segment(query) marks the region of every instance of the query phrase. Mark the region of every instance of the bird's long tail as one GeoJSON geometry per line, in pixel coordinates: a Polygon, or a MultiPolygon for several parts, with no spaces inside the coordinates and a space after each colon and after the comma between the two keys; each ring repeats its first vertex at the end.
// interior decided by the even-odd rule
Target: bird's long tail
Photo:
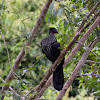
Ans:
{"type": "Polygon", "coordinates": [[[63,70],[64,58],[59,65],[58,65],[53,74],[53,84],[55,89],[59,91],[62,90],[64,81],[64,77],[63,70]]]}

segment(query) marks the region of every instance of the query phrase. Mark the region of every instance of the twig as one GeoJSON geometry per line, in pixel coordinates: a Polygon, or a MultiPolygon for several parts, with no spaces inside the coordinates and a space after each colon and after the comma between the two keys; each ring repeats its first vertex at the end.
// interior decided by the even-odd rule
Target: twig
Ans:
{"type": "Polygon", "coordinates": [[[93,42],[89,48],[84,52],[81,58],[73,72],[65,84],[63,88],[60,92],[59,95],[58,95],[56,100],[62,100],[62,99],[65,94],[67,90],[70,86],[75,78],[76,78],[78,73],[82,67],[84,65],[87,58],[90,52],[91,51],[89,49],[90,49],[94,49],[93,48],[99,40],[98,38],[97,40],[93,42]]]}
{"type": "MultiPolygon", "coordinates": [[[[98,57],[94,52],[90,50],[91,54],[92,52],[100,61],[100,57],[98,57]]],[[[91,43],[95,41],[97,39],[99,39],[100,41],[100,36],[98,37],[96,37],[91,43]]],[[[90,43],[89,45],[91,45],[90,43]]]]}
{"type": "Polygon", "coordinates": [[[89,49],[91,53],[93,53],[100,61],[100,57],[99,57],[92,51],[87,47],[84,47],[84,49],[89,49]]]}
{"type": "Polygon", "coordinates": [[[86,60],[86,62],[97,63],[95,64],[100,64],[100,62],[98,62],[90,60],[86,60]]]}
{"type": "Polygon", "coordinates": [[[94,52],[90,50],[91,54],[92,52],[100,61],[100,57],[98,57],[94,52]]]}
{"type": "MultiPolygon", "coordinates": [[[[33,100],[37,100],[39,98],[38,93],[39,91],[42,92],[40,91],[45,84],[48,79],[52,73],[54,71],[51,69],[55,69],[58,63],[59,65],[60,62],[63,58],[67,52],[75,42],[78,38],[79,36],[79,32],[76,31],[77,34],[76,34],[72,40],[68,45],[61,53],[60,55],[55,62],[48,71],[47,73],[39,85],[35,91],[37,91],[37,97],[35,94],[33,98],[35,99],[33,100]]],[[[100,16],[99,16],[92,25],[89,29],[83,36],[80,40],[79,42],[82,43],[86,42],[85,41],[93,30],[95,29],[93,28],[96,28],[100,21],[100,16]]],[[[78,43],[74,49],[72,51],[65,61],[64,67],[67,65],[75,54],[82,45],[78,43]]],[[[82,24],[81,27],[83,24],[82,22],[82,24]]]]}
{"type": "MultiPolygon", "coordinates": [[[[81,43],[85,43],[84,42],[88,37],[89,35],[98,24],[100,21],[100,16],[99,16],[88,30],[83,36],[80,40],[79,42],[81,43]]],[[[72,58],[76,53],[81,46],[82,45],[78,43],[76,46],[68,56],[65,61],[64,66],[64,67],[69,63],[72,58]]],[[[42,88],[44,89],[40,89],[42,90],[38,93],[40,94],[35,97],[35,100],[39,98],[41,95],[42,97],[42,95],[46,88],[47,87],[50,85],[49,81],[45,82],[48,84],[44,84],[46,85],[42,88]]],[[[50,78],[52,79],[52,75],[50,78]]],[[[70,46],[72,46],[71,44],[70,46]]],[[[76,36],[76,35],[75,34],[75,36],[76,36]]],[[[73,40],[74,40],[74,39],[73,38],[73,40]]],[[[58,59],[57,58],[57,60],[58,60],[58,59]]]]}
{"type": "Polygon", "coordinates": [[[78,41],[77,43],[78,43],[83,46],[85,47],[83,43],[78,41]]]}
{"type": "Polygon", "coordinates": [[[81,24],[78,28],[76,32],[77,35],[77,32],[81,31],[79,30],[82,29],[83,26],[87,20],[88,17],[89,19],[89,17],[96,9],[99,5],[100,3],[100,1],[98,1],[96,5],[92,8],[85,18],[83,20],[81,24]]]}
{"type": "Polygon", "coordinates": [[[100,15],[100,9],[89,21],[80,31],[81,32],[85,31],[83,30],[86,29],[97,16],[100,15]]]}
{"type": "MultiPolygon", "coordinates": [[[[77,75],[77,77],[85,76],[89,76],[93,75],[96,76],[100,76],[100,74],[79,74],[81,75],[77,75]]],[[[70,77],[64,77],[64,79],[68,79],[70,77]]]]}
{"type": "MultiPolygon", "coordinates": [[[[51,5],[52,0],[47,0],[47,1],[44,7],[41,12],[39,17],[31,33],[29,37],[29,41],[24,44],[27,46],[29,46],[31,43],[33,39],[36,35],[36,34],[38,31],[41,25],[48,10],[50,3],[51,5]]],[[[7,90],[9,87],[10,83],[13,78],[13,72],[16,72],[19,66],[19,65],[25,54],[25,48],[23,47],[16,59],[14,64],[12,68],[11,67],[11,71],[10,71],[8,76],[7,77],[6,81],[4,82],[6,83],[2,88],[1,94],[2,93],[3,94],[5,90],[7,90]]],[[[4,96],[4,94],[1,98],[1,100],[3,100],[4,96]]]]}
{"type": "MultiPolygon", "coordinates": [[[[10,85],[9,88],[16,96],[20,96],[20,95],[16,93],[14,89],[10,88],[12,87],[10,85]]],[[[0,77],[0,80],[4,83],[6,82],[0,77]]]]}
{"type": "Polygon", "coordinates": [[[100,76],[100,74],[83,74],[81,75],[77,75],[77,77],[84,76],[89,76],[93,75],[96,76],[100,76]]]}
{"type": "MultiPolygon", "coordinates": [[[[79,41],[80,43],[84,43],[85,40],[83,39],[88,38],[89,34],[96,28],[100,21],[100,16],[98,16],[98,17],[88,30],[79,41]]],[[[65,66],[69,63],[72,58],[76,53],[81,46],[81,44],[77,44],[76,46],[72,51],[67,57],[65,61],[64,67],[65,66]]]]}
{"type": "MultiPolygon", "coordinates": [[[[87,19],[94,11],[100,3],[100,2],[97,3],[97,5],[95,5],[84,19],[78,28],[75,34],[79,34],[80,32],[83,32],[85,28],[87,28],[88,25],[89,25],[90,22],[95,18],[95,16],[97,16],[99,13],[98,11],[96,15],[92,17],[91,20],[84,26],[85,23],[87,19]],[[84,27],[83,26],[84,26],[84,27]]],[[[48,85],[50,85],[51,83],[48,83],[53,81],[49,81],[49,80],[46,82],[46,85],[44,86],[44,89],[41,90],[42,91],[42,90],[45,90],[46,89],[45,86],[48,87],[48,85]]],[[[67,65],[67,63],[66,64],[64,64],[64,67],[67,65]]],[[[51,77],[49,79],[53,79],[51,78],[53,76],[51,75],[51,77]]],[[[78,39],[78,35],[76,40],[78,39]]],[[[66,59],[68,63],[67,57],[66,59]]],[[[76,42],[74,41],[74,42],[76,42]]],[[[72,45],[71,46],[72,47],[72,45]]],[[[73,39],[74,40],[74,39],[73,39]]],[[[66,62],[66,61],[65,61],[66,62]]]]}
{"type": "MultiPolygon", "coordinates": [[[[9,51],[7,47],[4,35],[3,36],[2,32],[0,32],[3,40],[4,42],[5,47],[7,51],[8,59],[10,67],[11,69],[11,64],[10,60],[9,51]]],[[[1,30],[0,29],[0,31],[1,31],[1,30]]]]}
{"type": "Polygon", "coordinates": [[[35,90],[33,89],[29,91],[25,96],[25,98],[32,92],[35,90]]]}

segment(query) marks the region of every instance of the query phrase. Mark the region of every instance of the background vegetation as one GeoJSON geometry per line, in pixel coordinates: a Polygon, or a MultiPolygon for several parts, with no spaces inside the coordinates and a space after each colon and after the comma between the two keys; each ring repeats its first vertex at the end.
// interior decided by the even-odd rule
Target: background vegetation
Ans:
{"type": "MultiPolygon", "coordinates": [[[[59,33],[57,36],[57,40],[60,42],[62,50],[63,49],[64,49],[72,39],[75,34],[75,32],[78,27],[86,15],[99,0],[69,0],[63,1],[63,0],[58,2],[54,1],[52,2],[46,15],[45,19],[42,24],[38,33],[30,46],[28,46],[28,50],[25,50],[26,55],[25,56],[21,63],[17,72],[18,73],[14,73],[14,78],[10,85],[20,96],[18,96],[14,95],[12,91],[8,90],[5,92],[6,96],[5,100],[19,100],[21,96],[25,96],[27,92],[34,87],[35,88],[41,81],[50,67],[51,66],[51,62],[45,57],[41,51],[40,43],[42,39],[48,35],[49,27],[56,27],[59,33]]],[[[0,79],[4,79],[5,80],[14,63],[16,58],[24,44],[25,41],[28,41],[28,37],[37,20],[40,13],[46,1],[47,0],[1,0],[0,3],[0,79]]],[[[87,98],[90,100],[92,100],[96,98],[100,99],[100,64],[87,62],[79,73],[80,75],[81,76],[77,77],[68,91],[65,96],[64,99],[68,98],[68,100],[72,100],[73,97],[74,99],[75,100],[81,100],[87,98]],[[98,74],[96,75],[91,75],[93,74],[98,74]]],[[[67,80],[67,77],[69,77],[76,66],[82,55],[84,51],[84,47],[81,47],[79,51],[77,53],[69,63],[64,69],[65,81],[67,80]]],[[[53,100],[57,97],[58,91],[56,91],[51,85],[45,92],[42,97],[42,98],[46,99],[53,100]]],[[[91,61],[99,62],[100,60],[100,43],[99,41],[93,50],[92,51],[98,56],[96,56],[92,53],[89,54],[88,60],[93,60],[91,61]]],[[[84,46],[88,46],[88,45],[96,36],[100,36],[100,27],[98,26],[91,34],[88,39],[85,43],[84,46]]],[[[1,90],[4,83],[0,80],[0,90],[1,90]]],[[[87,28],[84,33],[83,32],[81,35],[79,39],[81,38],[83,34],[89,29],[87,28]]],[[[70,53],[72,49],[67,53],[66,58],[70,53]]],[[[100,10],[100,5],[97,10],[96,11],[100,10]]],[[[92,24],[94,22],[91,22],[91,26],[92,24]]],[[[93,14],[92,16],[89,18],[92,18],[93,14]]],[[[76,44],[75,42],[74,47],[76,44]]]]}

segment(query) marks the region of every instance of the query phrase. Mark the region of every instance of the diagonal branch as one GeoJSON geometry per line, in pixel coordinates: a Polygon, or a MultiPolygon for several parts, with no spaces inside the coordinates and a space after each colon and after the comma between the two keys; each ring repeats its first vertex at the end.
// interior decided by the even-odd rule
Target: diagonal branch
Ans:
{"type": "MultiPolygon", "coordinates": [[[[97,14],[95,16],[93,16],[93,18],[84,26],[85,23],[87,18],[94,12],[94,11],[100,3],[99,1],[91,10],[88,15],[84,19],[78,29],[77,29],[76,33],[73,39],[72,39],[72,41],[69,43],[69,45],[65,48],[65,53],[67,53],[67,51],[72,47],[72,45],[76,42],[79,36],[79,34],[80,32],[83,32],[84,29],[88,27],[91,21],[97,16],[100,14],[100,11],[97,12],[97,14]],[[84,27],[83,27],[84,26],[84,27]]],[[[45,77],[44,80],[42,80],[42,82],[40,84],[36,89],[35,91],[40,91],[40,94],[37,94],[37,97],[38,97],[38,95],[40,95],[39,98],[41,96],[47,87],[48,87],[51,83],[48,82],[53,82],[51,81],[52,80],[52,74],[48,81],[46,82],[46,84],[45,84],[45,81],[44,81],[45,80],[45,77]],[[42,89],[42,87],[44,88],[42,89]],[[44,85],[42,86],[42,85],[44,85]],[[44,83],[43,82],[44,82],[44,83]],[[44,86],[44,87],[43,86],[44,86]],[[41,91],[40,90],[41,90],[41,91]]],[[[64,68],[67,65],[67,63],[64,65],[64,68]]],[[[47,80],[47,79],[46,79],[47,80]]],[[[36,96],[36,95],[35,95],[36,96]]],[[[32,97],[32,96],[31,96],[32,97]]],[[[34,98],[35,98],[35,97],[34,98]]]]}
{"type": "Polygon", "coordinates": [[[78,28],[76,32],[77,35],[77,31],[78,33],[83,26],[89,17],[96,9],[100,4],[100,0],[99,0],[96,5],[92,8],[85,18],[83,19],[82,23],[78,28]]]}
{"type": "Polygon", "coordinates": [[[92,75],[96,76],[100,76],[100,74],[80,74],[82,75],[77,75],[77,77],[86,76],[92,76],[92,75]]]}
{"type": "MultiPolygon", "coordinates": [[[[45,84],[48,79],[52,73],[56,68],[57,66],[61,61],[66,54],[67,52],[70,48],[75,42],[79,36],[79,32],[78,32],[71,41],[66,48],[62,51],[60,55],[55,62],[48,71],[47,73],[39,85],[36,89],[35,91],[37,91],[37,93],[39,92],[45,84]]],[[[98,16],[98,17],[89,29],[83,36],[80,40],[79,42],[82,43],[86,42],[85,41],[89,36],[92,31],[96,28],[100,21],[100,16],[98,16]]],[[[78,43],[75,48],[74,48],[70,54],[67,58],[69,57],[70,58],[66,60],[70,60],[68,61],[64,61],[68,63],[71,59],[75,54],[76,51],[77,53],[78,49],[83,45],[78,43]]],[[[31,100],[34,98],[37,98],[36,97],[36,95],[38,94],[34,95],[34,96],[33,98],[33,93],[30,99],[31,100]]],[[[36,100],[38,99],[34,99],[36,100]]]]}
{"type": "Polygon", "coordinates": [[[11,68],[10,56],[9,55],[9,50],[8,50],[6,42],[5,37],[2,33],[0,29],[0,31],[2,38],[3,42],[4,40],[5,49],[6,47],[8,57],[8,61],[11,68]]]}
{"type": "Polygon", "coordinates": [[[92,52],[100,61],[100,57],[96,55],[93,51],[90,50],[91,54],[92,52]]]}
{"type": "Polygon", "coordinates": [[[100,41],[100,38],[97,38],[92,44],[88,46],[87,50],[83,54],[80,60],[78,63],[72,74],[71,75],[65,84],[62,90],[60,91],[59,95],[58,95],[56,100],[62,100],[63,97],[65,94],[67,90],[70,86],[72,83],[77,76],[78,72],[80,71],[81,68],[82,68],[82,66],[85,64],[85,62],[90,52],[90,50],[89,49],[93,49],[93,47],[95,46],[98,41],[100,41]],[[90,48],[88,49],[88,48],[90,48]]]}
{"type": "Polygon", "coordinates": [[[86,60],[86,62],[93,63],[100,64],[100,62],[98,62],[90,60],[86,60]]]}
{"type": "MultiPolygon", "coordinates": [[[[29,37],[29,42],[26,42],[25,45],[28,46],[30,45],[33,39],[36,35],[36,34],[38,31],[41,25],[48,10],[50,3],[51,5],[52,0],[47,0],[47,1],[44,7],[41,12],[39,17],[31,33],[29,37]]],[[[11,69],[11,71],[10,71],[8,76],[7,77],[6,81],[5,82],[6,84],[2,87],[2,91],[0,92],[4,93],[4,91],[8,89],[11,81],[12,80],[14,75],[13,76],[13,72],[16,72],[19,66],[19,65],[25,54],[25,48],[23,47],[16,59],[14,64],[11,69]]],[[[1,100],[3,100],[4,96],[3,95],[1,100]]]]}
{"type": "MultiPolygon", "coordinates": [[[[17,96],[21,96],[20,95],[16,93],[14,89],[10,86],[9,85],[9,89],[17,96]]],[[[4,83],[6,82],[0,77],[0,80],[4,83]]]]}
{"type": "MultiPolygon", "coordinates": [[[[43,92],[51,84],[49,83],[51,80],[52,79],[52,76],[50,77],[51,73],[54,71],[52,69],[55,69],[57,65],[63,58],[67,52],[73,44],[73,43],[75,43],[76,40],[77,40],[77,36],[78,36],[78,34],[75,35],[71,42],[69,43],[69,45],[61,52],[60,56],[58,58],[48,71],[46,75],[36,90],[35,90],[39,92],[39,95],[37,95],[37,96],[36,95],[34,96],[35,100],[37,100],[37,98],[39,98],[43,94],[43,92]],[[46,80],[48,80],[49,77],[51,78],[49,79],[49,81],[47,81],[47,83],[46,83],[46,80]],[[43,85],[45,85],[44,88],[42,89],[43,85]],[[46,83],[46,84],[45,83],[46,83]],[[41,91],[40,90],[41,90],[41,91]],[[40,91],[40,92],[39,91],[40,91]],[[36,97],[35,96],[36,96],[36,97]]],[[[83,43],[85,42],[85,40],[89,37],[90,34],[97,26],[99,24],[100,21],[100,16],[95,20],[95,22],[92,24],[92,26],[88,29],[88,31],[83,35],[83,37],[80,39],[80,41],[79,41],[80,43],[77,44],[76,47],[72,50],[72,52],[69,54],[69,56],[66,58],[66,60],[65,60],[64,68],[69,63],[73,56],[76,54],[76,52],[79,50],[80,47],[82,46],[83,43]],[[80,43],[82,43],[81,45],[80,43]]]]}
{"type": "Polygon", "coordinates": [[[86,29],[97,16],[100,15],[100,9],[89,21],[81,30],[81,32],[85,31],[83,30],[86,29]]]}
{"type": "Polygon", "coordinates": [[[65,65],[63,66],[65,66],[69,63],[72,58],[76,53],[78,50],[82,45],[85,41],[88,37],[91,32],[95,29],[100,22],[100,17],[99,15],[95,21],[87,31],[80,40],[80,41],[78,42],[83,43],[81,44],[78,43],[76,46],[68,56],[65,61],[65,65]]]}

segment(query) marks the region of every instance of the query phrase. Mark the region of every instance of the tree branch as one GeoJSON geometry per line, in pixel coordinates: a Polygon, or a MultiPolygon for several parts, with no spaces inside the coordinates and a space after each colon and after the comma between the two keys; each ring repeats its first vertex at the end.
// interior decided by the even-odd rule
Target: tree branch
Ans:
{"type": "MultiPolygon", "coordinates": [[[[34,97],[35,99],[33,100],[37,100],[38,97],[39,99],[40,95],[41,97],[43,93],[46,88],[47,87],[51,84],[48,82],[51,82],[50,78],[51,80],[53,75],[50,77],[49,81],[47,81],[49,76],[50,76],[53,71],[52,69],[55,69],[57,65],[63,58],[69,49],[72,47],[73,43],[75,43],[78,37],[78,33],[77,33],[72,40],[68,45],[61,53],[60,55],[55,62],[48,71],[46,75],[40,84],[37,88],[36,91],[37,91],[40,93],[36,95],[38,96],[35,95],[34,97]],[[42,88],[43,86],[43,90],[42,88]]],[[[92,31],[96,28],[100,21],[100,16],[99,16],[88,30],[83,36],[80,40],[79,42],[84,43],[85,41],[89,36],[92,31]]],[[[82,45],[83,44],[78,43],[76,46],[69,55],[66,59],[64,65],[64,67],[69,63],[72,58],[76,53],[78,50],[82,45]]]]}
{"type": "Polygon", "coordinates": [[[83,30],[86,29],[97,16],[100,15],[100,9],[89,21],[81,30],[81,32],[85,31],[83,30]]]}
{"type": "Polygon", "coordinates": [[[93,51],[90,50],[91,54],[92,52],[100,61],[100,57],[96,55],[93,51]]]}
{"type": "Polygon", "coordinates": [[[100,64],[100,62],[98,62],[90,60],[86,60],[86,62],[91,62],[89,63],[93,62],[92,63],[100,64]]]}
{"type": "MultiPolygon", "coordinates": [[[[53,68],[53,71],[56,68],[57,64],[59,64],[60,61],[62,60],[63,57],[64,57],[64,55],[67,53],[68,50],[71,49],[72,45],[76,42],[79,36],[79,33],[84,30],[84,28],[86,28],[86,24],[85,27],[83,27],[86,21],[86,19],[89,17],[97,7],[100,4],[100,2],[97,3],[91,10],[88,15],[84,19],[79,27],[76,32],[75,36],[74,37],[70,42],[67,47],[63,50],[63,53],[60,55],[60,57],[59,56],[55,63],[54,63],[55,65],[54,66],[55,66],[55,68],[53,68]],[[58,59],[60,59],[60,61],[58,59]],[[61,59],[60,58],[61,57],[61,59]],[[83,28],[82,27],[83,27],[83,28]]],[[[48,73],[45,75],[44,79],[42,81],[36,89],[35,91],[40,91],[42,88],[43,87],[51,74],[52,73],[52,68],[53,66],[51,66],[51,68],[48,70],[48,73]],[[51,69],[51,72],[50,72],[50,69],[51,69]],[[50,72],[50,73],[49,72],[50,72]]],[[[67,63],[66,64],[64,64],[64,67],[67,65],[67,63]]],[[[35,98],[36,95],[34,97],[35,98]]],[[[71,59],[68,59],[71,60],[71,59]]],[[[45,90],[43,89],[43,90],[45,90]]],[[[98,13],[97,13],[98,14],[98,13]]],[[[77,51],[76,51],[77,52],[77,51]]],[[[66,61],[65,61],[66,62],[66,61]]],[[[52,77],[52,76],[51,76],[52,77]]],[[[47,82],[48,83],[48,82],[47,82]]],[[[44,87],[45,88],[45,87],[44,87]]],[[[33,95],[33,94],[32,94],[33,95]]],[[[38,95],[38,94],[37,94],[38,95]]],[[[31,97],[32,97],[32,96],[31,97]]]]}
{"type": "MultiPolygon", "coordinates": [[[[3,36],[2,32],[0,32],[2,37],[2,39],[4,42],[5,47],[7,51],[8,59],[8,61],[11,68],[10,56],[9,55],[9,51],[7,47],[6,41],[4,35],[3,36]]],[[[0,29],[0,31],[1,31],[1,30],[0,29]]]]}
{"type": "Polygon", "coordinates": [[[93,48],[96,44],[99,40],[100,42],[100,39],[97,38],[91,45],[92,46],[88,46],[89,50],[88,48],[83,54],[81,58],[73,72],[65,84],[63,88],[60,92],[59,95],[58,95],[56,100],[62,100],[62,99],[65,94],[67,90],[70,86],[74,80],[77,76],[78,73],[82,67],[84,65],[87,58],[90,52],[89,48],[90,49],[94,49],[93,48]]]}
{"type": "Polygon", "coordinates": [[[77,75],[77,77],[84,76],[89,76],[93,75],[96,76],[100,76],[100,74],[83,74],[81,75],[77,75]]]}
{"type": "MultiPolygon", "coordinates": [[[[99,15],[95,21],[87,31],[79,41],[80,43],[84,43],[85,41],[93,30],[95,29],[100,22],[100,17],[99,15]]],[[[78,43],[74,48],[72,51],[67,57],[65,61],[64,67],[69,63],[72,58],[76,53],[78,50],[82,45],[78,43]]]]}
{"type": "Polygon", "coordinates": [[[83,19],[82,23],[78,28],[76,32],[77,35],[77,31],[78,33],[83,26],[89,17],[96,9],[100,4],[100,1],[98,1],[96,5],[92,8],[85,18],[83,19]]]}
{"type": "MultiPolygon", "coordinates": [[[[44,7],[41,12],[39,17],[31,33],[29,37],[29,42],[26,42],[25,45],[28,46],[30,45],[33,39],[36,35],[36,34],[38,31],[41,25],[48,10],[50,3],[51,5],[52,0],[47,0],[47,1],[44,7]]],[[[19,66],[19,65],[25,54],[25,48],[23,47],[16,59],[14,64],[11,69],[11,71],[10,71],[8,76],[7,77],[6,81],[5,82],[6,84],[2,87],[2,91],[0,92],[4,93],[4,91],[8,89],[11,81],[13,78],[13,72],[16,72],[19,66]]],[[[1,100],[3,100],[4,96],[2,96],[1,100]]]]}
{"type": "MultiPolygon", "coordinates": [[[[12,87],[10,85],[9,88],[16,96],[20,96],[20,95],[16,93],[14,89],[10,88],[12,87]]],[[[4,83],[6,82],[0,77],[0,80],[4,83]]]]}

